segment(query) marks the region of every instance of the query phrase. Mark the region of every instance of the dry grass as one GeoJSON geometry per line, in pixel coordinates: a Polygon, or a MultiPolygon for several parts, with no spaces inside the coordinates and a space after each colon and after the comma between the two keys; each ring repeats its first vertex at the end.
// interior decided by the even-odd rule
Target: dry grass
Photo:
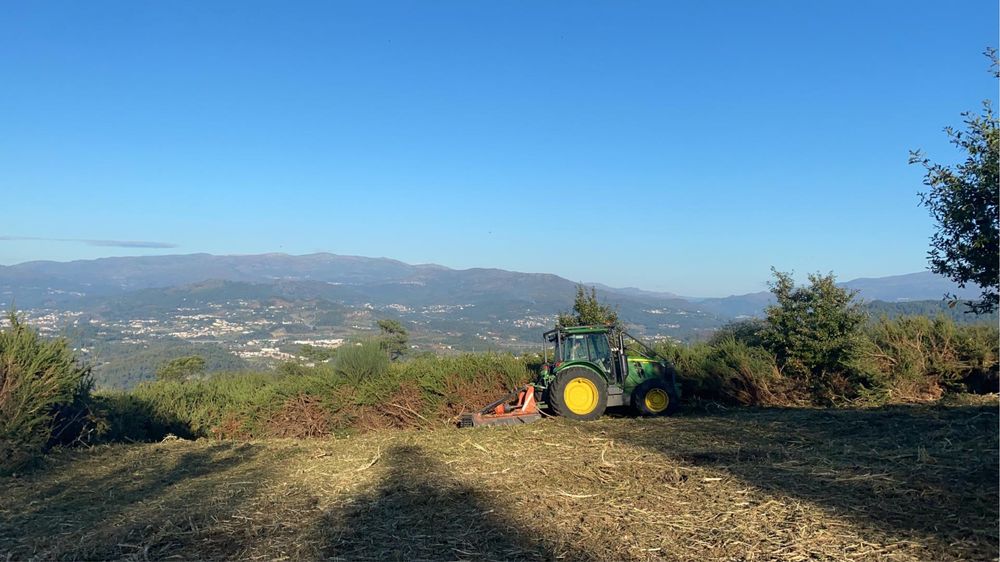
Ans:
{"type": "Polygon", "coordinates": [[[584,425],[549,419],[530,426],[468,430],[385,431],[340,438],[232,442],[172,440],[154,444],[110,446],[53,454],[42,469],[22,477],[0,479],[0,559],[113,559],[574,560],[981,560],[997,558],[998,489],[997,408],[995,398],[986,404],[858,410],[744,410],[661,419],[608,418],[584,425]]]}

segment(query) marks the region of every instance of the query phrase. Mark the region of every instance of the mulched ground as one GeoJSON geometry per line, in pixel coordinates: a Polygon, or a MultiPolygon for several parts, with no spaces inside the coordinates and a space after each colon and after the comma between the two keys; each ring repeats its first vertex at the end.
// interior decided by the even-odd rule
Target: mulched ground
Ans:
{"type": "Polygon", "coordinates": [[[998,410],[995,396],[979,405],[899,407],[869,410],[747,409],[649,419],[610,417],[587,424],[548,419],[530,426],[466,430],[388,431],[338,438],[252,441],[170,440],[153,444],[118,445],[52,453],[38,470],[0,481],[0,559],[148,559],[539,560],[986,560],[998,557],[998,410]]]}

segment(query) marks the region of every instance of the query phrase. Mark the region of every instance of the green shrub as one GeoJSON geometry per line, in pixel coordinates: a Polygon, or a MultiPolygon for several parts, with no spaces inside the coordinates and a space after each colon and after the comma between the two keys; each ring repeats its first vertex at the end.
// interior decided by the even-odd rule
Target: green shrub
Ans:
{"type": "Polygon", "coordinates": [[[981,325],[958,325],[944,315],[933,319],[923,316],[901,316],[894,319],[883,317],[868,327],[858,369],[867,369],[877,391],[872,399],[877,401],[894,400],[898,401],[936,399],[946,392],[958,392],[972,390],[996,390],[977,388],[984,378],[993,377],[993,385],[998,361],[998,340],[1000,333],[995,326],[981,325]]]}
{"type": "Polygon", "coordinates": [[[153,404],[143,397],[131,392],[113,391],[98,391],[92,395],[91,407],[96,423],[96,438],[101,441],[117,441],[136,442],[161,440],[169,434],[187,438],[195,437],[188,424],[173,415],[165,415],[166,410],[162,410],[158,413],[153,404]]]}
{"type": "Polygon", "coordinates": [[[270,417],[289,398],[302,394],[318,396],[330,396],[335,384],[328,369],[303,367],[297,375],[285,375],[273,373],[221,373],[207,379],[183,382],[179,381],[158,381],[140,384],[131,394],[151,416],[149,427],[154,429],[153,433],[168,431],[180,436],[212,436],[215,430],[238,419],[241,432],[247,435],[262,435],[270,417]]]}
{"type": "Polygon", "coordinates": [[[156,378],[159,380],[166,380],[183,381],[204,374],[206,362],[202,356],[192,355],[173,359],[165,363],[158,368],[156,372],[156,378]]]}
{"type": "Polygon", "coordinates": [[[530,366],[535,358],[531,356],[519,358],[507,353],[487,352],[483,353],[468,353],[452,356],[432,356],[415,359],[394,366],[399,370],[398,380],[403,384],[409,381],[415,382],[422,391],[425,410],[431,415],[446,418],[465,412],[479,409],[508,392],[523,385],[534,377],[530,366]]]}
{"type": "Polygon", "coordinates": [[[334,370],[337,375],[352,384],[357,384],[370,379],[381,377],[389,370],[390,360],[378,341],[365,341],[357,344],[344,346],[339,351],[334,362],[334,370]]]}
{"type": "Polygon", "coordinates": [[[709,341],[710,344],[715,345],[728,338],[732,338],[749,346],[763,347],[763,341],[762,336],[767,324],[761,319],[753,318],[728,322],[713,334],[709,341]]]}
{"type": "Polygon", "coordinates": [[[468,353],[452,356],[426,357],[401,364],[404,378],[415,380],[430,394],[439,394],[453,381],[470,381],[487,378],[498,385],[511,390],[526,383],[531,377],[525,361],[508,353],[487,352],[483,353],[468,353]]]}
{"type": "Polygon", "coordinates": [[[772,405],[787,404],[794,401],[793,397],[785,392],[788,386],[779,372],[773,355],[760,347],[754,347],[732,337],[728,337],[714,344],[709,354],[705,357],[704,370],[722,400],[730,403],[744,405],[772,405]]]}
{"type": "Polygon", "coordinates": [[[817,403],[830,404],[854,399],[870,386],[866,371],[855,370],[863,342],[863,329],[867,321],[867,315],[859,303],[853,300],[856,293],[837,286],[833,274],[824,275],[816,274],[809,275],[809,286],[796,287],[790,275],[771,269],[776,279],[770,286],[777,302],[766,309],[766,320],[760,335],[763,346],[775,356],[779,367],[784,375],[807,387],[817,403]]]}
{"type": "Polygon", "coordinates": [[[447,422],[459,409],[483,405],[501,392],[523,384],[531,377],[524,361],[509,354],[487,353],[452,356],[421,356],[389,364],[385,353],[375,345],[379,360],[361,346],[344,347],[338,355],[338,363],[346,356],[347,363],[310,367],[296,365],[270,373],[227,373],[191,381],[159,381],[143,383],[130,393],[101,393],[95,398],[102,423],[102,437],[111,440],[131,440],[160,439],[168,433],[186,437],[264,437],[272,435],[294,435],[294,419],[316,420],[317,415],[326,414],[322,425],[331,431],[377,427],[405,427],[447,422]]]}
{"type": "Polygon", "coordinates": [[[719,399],[719,394],[716,382],[709,377],[705,369],[705,362],[712,349],[710,344],[701,342],[688,345],[680,343],[667,341],[656,344],[655,349],[672,363],[677,372],[677,378],[681,388],[681,396],[686,400],[705,400],[714,401],[719,399]]]}
{"type": "Polygon", "coordinates": [[[711,343],[699,343],[688,345],[667,342],[658,346],[658,351],[673,363],[677,370],[683,397],[689,401],[712,401],[736,405],[771,405],[788,404],[802,399],[790,392],[792,384],[779,373],[773,355],[761,347],[750,345],[730,334],[711,339],[711,343]]]}
{"type": "Polygon", "coordinates": [[[8,316],[10,326],[0,331],[0,471],[10,471],[18,469],[54,443],[72,441],[78,438],[86,416],[87,398],[92,385],[89,369],[79,364],[65,340],[42,338],[12,313],[8,316]]]}

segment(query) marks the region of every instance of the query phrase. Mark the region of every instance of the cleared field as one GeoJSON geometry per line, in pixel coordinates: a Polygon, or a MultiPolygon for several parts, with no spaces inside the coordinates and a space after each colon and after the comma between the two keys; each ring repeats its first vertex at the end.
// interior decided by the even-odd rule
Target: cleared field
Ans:
{"type": "Polygon", "coordinates": [[[332,439],[235,442],[170,440],[153,444],[119,445],[54,453],[38,471],[0,481],[0,559],[124,559],[565,560],[986,560],[998,557],[998,412],[995,397],[985,405],[945,407],[898,407],[874,410],[743,410],[651,420],[621,417],[579,425],[551,419],[525,427],[382,432],[332,439]]]}

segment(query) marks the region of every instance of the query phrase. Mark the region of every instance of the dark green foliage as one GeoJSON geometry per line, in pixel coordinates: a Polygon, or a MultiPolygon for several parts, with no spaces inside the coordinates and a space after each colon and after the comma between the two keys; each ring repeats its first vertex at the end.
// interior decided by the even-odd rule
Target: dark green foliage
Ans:
{"type": "Polygon", "coordinates": [[[178,428],[173,433],[180,435],[230,437],[261,435],[271,417],[288,399],[300,394],[329,397],[335,384],[327,370],[317,370],[303,376],[283,376],[267,373],[222,373],[209,378],[182,383],[174,381],[161,381],[140,385],[131,393],[152,412],[150,427],[159,430],[166,428],[178,428]]]}
{"type": "Polygon", "coordinates": [[[603,304],[598,300],[595,288],[591,288],[589,295],[583,285],[578,284],[572,313],[559,314],[557,322],[558,326],[565,327],[587,325],[619,324],[617,312],[609,305],[603,304]]]}
{"type": "Polygon", "coordinates": [[[727,339],[732,339],[750,346],[763,346],[762,335],[767,324],[761,319],[754,318],[752,319],[738,320],[727,323],[713,334],[709,342],[714,345],[727,339]]]}
{"type": "Polygon", "coordinates": [[[772,290],[778,302],[767,310],[767,319],[733,323],[720,330],[708,343],[689,346],[666,344],[660,350],[676,364],[687,397],[736,404],[777,405],[781,404],[882,403],[889,401],[919,401],[940,398],[944,392],[995,391],[997,384],[997,330],[995,325],[958,325],[944,315],[935,320],[925,317],[884,318],[870,325],[862,304],[854,301],[852,293],[836,286],[833,275],[811,275],[807,287],[796,287],[789,275],[776,271],[772,290]]]}
{"type": "Polygon", "coordinates": [[[0,331],[0,472],[15,470],[23,466],[51,444],[72,441],[79,437],[86,415],[87,398],[92,385],[89,369],[79,364],[65,340],[42,338],[31,328],[21,323],[14,312],[8,315],[9,326],[0,331]]]}
{"type": "Polygon", "coordinates": [[[333,367],[328,363],[321,363],[317,365],[310,366],[296,361],[286,361],[278,365],[276,372],[282,376],[303,376],[317,373],[318,372],[327,372],[332,378],[333,374],[333,367]]]}
{"type": "MultiPolygon", "coordinates": [[[[508,354],[485,353],[443,357],[425,356],[391,364],[376,343],[368,342],[376,354],[365,351],[366,357],[380,356],[385,368],[373,374],[351,381],[335,374],[330,366],[307,367],[298,365],[294,374],[256,373],[229,373],[186,382],[160,381],[142,384],[129,393],[107,392],[98,394],[95,401],[101,436],[104,440],[159,440],[169,433],[184,437],[246,438],[289,434],[282,425],[289,401],[305,396],[317,405],[329,431],[450,423],[450,416],[496,398],[497,393],[523,384],[531,377],[523,361],[508,354]],[[466,394],[474,390],[484,391],[471,397],[466,394]]],[[[364,346],[350,346],[343,349],[356,349],[364,346]]]]}
{"type": "Polygon", "coordinates": [[[943,315],[957,324],[972,324],[997,325],[1000,320],[1000,315],[995,311],[990,313],[970,314],[965,307],[955,307],[952,302],[941,300],[921,300],[917,301],[895,302],[873,301],[864,303],[864,307],[871,317],[878,318],[885,316],[891,319],[903,316],[925,316],[932,319],[943,315]]]}
{"type": "Polygon", "coordinates": [[[192,343],[174,339],[150,340],[143,344],[129,344],[115,341],[111,342],[93,342],[86,345],[94,351],[89,357],[95,365],[93,374],[96,387],[103,389],[130,389],[142,382],[154,380],[157,369],[167,362],[177,358],[196,355],[205,359],[205,373],[210,373],[243,370],[249,366],[246,361],[230,353],[217,343],[192,343]]]}
{"type": "Polygon", "coordinates": [[[205,359],[199,356],[189,356],[187,357],[181,357],[167,362],[157,369],[156,376],[157,380],[182,382],[201,375],[205,372],[205,359]]]}
{"type": "Polygon", "coordinates": [[[401,323],[395,320],[389,319],[380,319],[377,323],[381,333],[381,338],[380,343],[382,347],[393,361],[397,360],[402,357],[407,350],[408,337],[408,333],[401,323]]]}
{"type": "Polygon", "coordinates": [[[483,378],[490,378],[500,387],[510,390],[520,386],[531,378],[528,365],[531,358],[518,358],[508,353],[485,352],[487,353],[468,353],[455,356],[432,356],[406,362],[401,364],[402,378],[416,380],[424,390],[433,395],[443,396],[454,381],[463,381],[467,382],[483,378]]]}
{"type": "Polygon", "coordinates": [[[365,341],[352,345],[346,345],[341,348],[334,363],[334,370],[337,376],[355,385],[367,379],[380,377],[388,370],[389,360],[379,341],[365,341]]]}
{"type": "Polygon", "coordinates": [[[755,347],[732,337],[726,337],[715,343],[705,359],[704,368],[706,374],[711,378],[713,387],[718,389],[722,399],[731,403],[754,405],[775,405],[789,400],[786,396],[781,396],[778,387],[783,386],[782,378],[777,368],[774,357],[761,347],[755,347]]]}
{"type": "Polygon", "coordinates": [[[334,311],[330,312],[318,312],[315,317],[312,325],[319,327],[338,327],[343,325],[344,321],[344,314],[339,311],[334,311]]]}
{"type": "Polygon", "coordinates": [[[950,393],[974,392],[979,393],[999,391],[998,363],[1000,332],[995,325],[959,325],[947,317],[902,316],[894,319],[882,318],[863,327],[860,331],[851,362],[825,374],[828,384],[818,384],[815,378],[798,376],[779,370],[775,357],[769,350],[743,341],[730,334],[714,338],[710,342],[687,345],[661,342],[656,349],[676,366],[684,398],[697,402],[705,400],[731,404],[768,405],[797,405],[843,403],[874,405],[889,402],[903,403],[936,400],[950,393]]]}
{"type": "Polygon", "coordinates": [[[792,394],[788,392],[790,383],[778,370],[773,355],[761,347],[752,345],[728,335],[713,339],[711,343],[701,343],[690,345],[666,343],[658,345],[657,350],[671,361],[677,370],[682,388],[682,396],[693,401],[712,401],[735,405],[780,405],[795,402],[792,394]]]}
{"type": "Polygon", "coordinates": [[[310,361],[319,362],[325,362],[334,359],[337,352],[337,348],[318,347],[307,344],[303,344],[298,351],[298,355],[310,361]]]}
{"type": "Polygon", "coordinates": [[[763,346],[773,353],[783,374],[799,381],[810,387],[814,395],[828,402],[843,397],[846,390],[852,388],[863,374],[854,368],[859,354],[862,332],[867,316],[860,304],[854,301],[854,292],[838,287],[833,275],[810,274],[808,286],[796,287],[789,274],[772,269],[775,279],[770,288],[778,303],[766,309],[766,322],[760,334],[763,346]]]}
{"type": "Polygon", "coordinates": [[[978,325],[958,325],[943,315],[933,319],[921,316],[906,316],[895,319],[881,318],[867,329],[860,364],[877,376],[878,389],[887,393],[886,399],[906,400],[936,398],[945,392],[983,391],[996,392],[999,332],[996,326],[978,325]]]}
{"type": "Polygon", "coordinates": [[[170,434],[190,439],[195,436],[190,427],[190,420],[183,421],[175,415],[157,407],[143,392],[99,391],[92,396],[90,408],[96,421],[96,438],[102,441],[158,441],[170,434]]]}
{"type": "MultiPolygon", "coordinates": [[[[965,129],[960,131],[946,126],[945,131],[951,142],[967,156],[965,162],[953,167],[932,162],[919,151],[911,151],[910,162],[922,165],[927,170],[923,182],[930,190],[920,194],[922,204],[927,207],[937,224],[937,231],[933,234],[928,255],[932,271],[947,276],[964,288],[971,281],[982,288],[981,301],[966,303],[973,313],[990,312],[996,309],[1000,300],[1000,261],[997,256],[1000,245],[1000,211],[998,207],[998,163],[1000,159],[1000,126],[990,100],[985,100],[981,114],[963,113],[965,129]]],[[[986,53],[992,64],[991,72],[1000,79],[995,49],[988,49],[986,53]]]]}

